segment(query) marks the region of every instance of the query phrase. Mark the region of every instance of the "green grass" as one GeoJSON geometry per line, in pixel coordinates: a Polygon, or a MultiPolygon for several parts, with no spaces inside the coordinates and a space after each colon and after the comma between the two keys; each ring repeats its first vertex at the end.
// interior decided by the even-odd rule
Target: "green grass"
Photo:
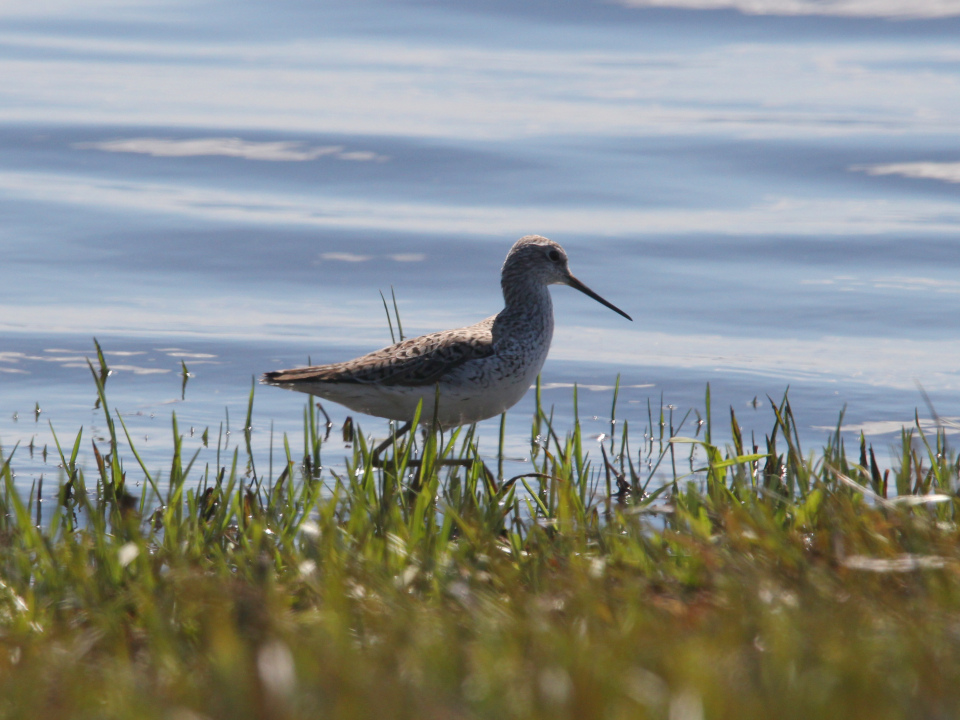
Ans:
{"type": "Polygon", "coordinates": [[[324,423],[313,404],[304,409],[303,439],[279,438],[269,468],[258,468],[250,451],[253,393],[246,421],[247,447],[202,468],[184,454],[175,415],[169,472],[147,471],[104,393],[105,376],[93,372],[107,433],[91,469],[76,465],[83,432],[57,443],[63,469],[57,507],[42,523],[32,497],[14,487],[15,447],[0,456],[0,716],[40,718],[670,718],[945,718],[960,715],[960,533],[957,528],[957,462],[942,431],[931,437],[917,427],[903,431],[899,464],[883,473],[865,441],[848,457],[838,431],[820,453],[802,451],[788,400],[772,404],[777,418],[761,448],[745,447],[731,410],[731,447],[716,447],[708,396],[701,424],[651,408],[642,433],[618,421],[603,443],[586,442],[579,427],[557,429],[540,406],[532,422],[530,473],[504,479],[502,456],[484,466],[472,428],[403,440],[374,468],[370,441],[354,426],[352,453],[341,476],[319,469],[324,423]],[[130,493],[135,478],[146,492],[130,493]]]}

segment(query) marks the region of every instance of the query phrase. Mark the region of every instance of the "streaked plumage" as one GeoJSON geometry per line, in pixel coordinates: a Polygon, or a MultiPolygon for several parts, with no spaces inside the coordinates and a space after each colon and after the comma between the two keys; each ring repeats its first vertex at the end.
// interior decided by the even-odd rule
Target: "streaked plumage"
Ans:
{"type": "Polygon", "coordinates": [[[262,383],[311,394],[342,404],[354,411],[405,422],[412,420],[419,401],[423,401],[421,421],[432,424],[435,406],[439,405],[438,424],[445,429],[499,415],[517,402],[534,382],[547,356],[553,333],[553,310],[548,284],[565,284],[575,288],[631,320],[629,316],[593,292],[568,272],[566,254],[560,245],[541,236],[526,236],[515,242],[502,267],[501,282],[506,307],[500,313],[471,326],[418,336],[346,362],[265,373],[262,383]]]}

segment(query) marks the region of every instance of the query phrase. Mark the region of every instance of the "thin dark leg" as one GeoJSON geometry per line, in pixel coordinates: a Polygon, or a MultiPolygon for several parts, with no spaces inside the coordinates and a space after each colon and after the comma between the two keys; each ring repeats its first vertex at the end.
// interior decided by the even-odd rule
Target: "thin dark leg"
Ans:
{"type": "MultiPolygon", "coordinates": [[[[380,456],[386,449],[395,444],[397,439],[411,430],[412,423],[408,422],[375,448],[372,455],[372,463],[374,467],[383,467],[383,462],[380,456]]],[[[438,462],[438,466],[457,466],[469,469],[475,461],[471,459],[446,459],[438,462]]],[[[481,460],[481,465],[489,488],[492,492],[496,492],[498,488],[496,478],[481,460]]],[[[420,486],[420,476],[421,460],[412,457],[407,463],[408,467],[418,467],[418,473],[414,480],[412,489],[417,490],[420,486]]]]}
{"type": "Polygon", "coordinates": [[[376,447],[372,455],[372,462],[373,466],[377,467],[381,466],[380,456],[382,452],[395,443],[398,438],[410,431],[412,424],[413,423],[407,422],[398,430],[376,447]]]}

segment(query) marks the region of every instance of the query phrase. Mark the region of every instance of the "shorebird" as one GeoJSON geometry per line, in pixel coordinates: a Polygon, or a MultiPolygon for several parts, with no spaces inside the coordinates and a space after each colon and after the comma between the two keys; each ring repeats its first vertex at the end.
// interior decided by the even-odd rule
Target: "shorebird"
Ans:
{"type": "Polygon", "coordinates": [[[519,238],[507,255],[500,274],[505,307],[497,314],[471,326],[432,333],[406,340],[346,362],[264,373],[262,383],[329,399],[356,412],[408,423],[398,434],[407,430],[421,401],[421,424],[438,424],[442,430],[476,422],[501,414],[520,400],[538,376],[550,348],[554,323],[549,284],[569,285],[632,321],[631,317],[587,287],[569,272],[567,255],[559,244],[537,234],[519,238]]]}

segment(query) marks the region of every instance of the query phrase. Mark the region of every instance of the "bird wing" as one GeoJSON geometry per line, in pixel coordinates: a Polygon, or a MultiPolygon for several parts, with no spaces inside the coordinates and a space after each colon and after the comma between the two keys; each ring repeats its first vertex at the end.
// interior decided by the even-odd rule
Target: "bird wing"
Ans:
{"type": "Polygon", "coordinates": [[[445,375],[468,361],[492,356],[494,352],[492,331],[493,317],[482,322],[470,327],[430,334],[407,340],[347,362],[272,372],[264,375],[264,381],[269,384],[288,385],[302,383],[348,383],[416,387],[436,384],[445,375]]]}

